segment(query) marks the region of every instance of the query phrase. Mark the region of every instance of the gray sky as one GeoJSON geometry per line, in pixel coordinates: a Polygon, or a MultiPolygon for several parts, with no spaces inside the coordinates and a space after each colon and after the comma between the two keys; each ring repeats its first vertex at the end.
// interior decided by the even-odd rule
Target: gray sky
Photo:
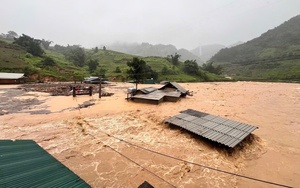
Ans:
{"type": "Polygon", "coordinates": [[[179,48],[192,49],[200,45],[209,44],[217,44],[229,45],[238,41],[248,41],[277,26],[300,13],[300,0],[0,0],[0,33],[6,33],[11,29],[20,35],[23,33],[35,38],[51,40],[56,44],[66,45],[69,44],[80,44],[85,47],[93,47],[103,45],[107,45],[114,42],[148,42],[152,44],[172,44],[179,48]]]}

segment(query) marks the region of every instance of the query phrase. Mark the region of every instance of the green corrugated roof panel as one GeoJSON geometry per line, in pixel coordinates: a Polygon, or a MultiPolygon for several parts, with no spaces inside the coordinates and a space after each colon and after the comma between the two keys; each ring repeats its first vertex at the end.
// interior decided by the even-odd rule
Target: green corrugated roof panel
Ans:
{"type": "Polygon", "coordinates": [[[14,141],[10,140],[0,140],[0,187],[64,187],[68,188],[70,187],[83,188],[90,187],[87,183],[61,163],[52,156],[42,148],[33,140],[18,140],[14,141]]]}

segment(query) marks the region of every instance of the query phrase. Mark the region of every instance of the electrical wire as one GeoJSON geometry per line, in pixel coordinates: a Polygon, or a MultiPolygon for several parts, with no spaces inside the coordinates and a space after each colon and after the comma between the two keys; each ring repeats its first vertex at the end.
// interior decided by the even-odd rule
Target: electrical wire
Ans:
{"type": "MultiPolygon", "coordinates": [[[[165,154],[140,146],[137,145],[120,138],[114,136],[105,132],[106,131],[101,130],[99,131],[108,136],[116,139],[122,142],[126,143],[130,145],[141,149],[146,151],[160,155],[166,157],[174,159],[180,161],[197,166],[215,171],[231,175],[243,178],[248,179],[255,181],[264,183],[281,187],[292,188],[291,186],[281,184],[264,180],[243,175],[219,169],[196,163],[192,162],[182,159],[165,154]]],[[[95,138],[96,138],[93,134],[92,136],[95,138]]]]}
{"type": "MultiPolygon", "coordinates": [[[[130,161],[136,165],[140,167],[149,173],[158,178],[172,187],[177,187],[166,180],[159,176],[153,172],[147,169],[127,156],[118,151],[110,146],[106,144],[101,141],[98,142],[101,142],[104,146],[109,148],[123,157],[130,161]]],[[[96,139],[97,139],[94,135],[90,134],[89,135],[95,138],[96,139]]]]}

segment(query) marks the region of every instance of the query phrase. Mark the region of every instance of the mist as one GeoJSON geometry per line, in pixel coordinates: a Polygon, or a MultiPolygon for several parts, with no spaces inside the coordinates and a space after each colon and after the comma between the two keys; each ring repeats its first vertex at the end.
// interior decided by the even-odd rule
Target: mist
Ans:
{"type": "Polygon", "coordinates": [[[23,33],[35,38],[51,40],[56,44],[66,45],[79,44],[88,48],[116,43],[138,43],[147,42],[153,44],[170,44],[174,45],[178,48],[192,49],[200,45],[211,44],[221,44],[227,46],[239,41],[248,41],[277,26],[300,13],[300,0],[294,0],[187,0],[162,1],[158,0],[130,0],[126,1],[122,0],[113,0],[109,1],[97,0],[87,0],[83,1],[73,0],[53,0],[49,1],[41,0],[2,0],[0,10],[0,33],[6,33],[11,30],[16,32],[20,35],[23,33]]]}

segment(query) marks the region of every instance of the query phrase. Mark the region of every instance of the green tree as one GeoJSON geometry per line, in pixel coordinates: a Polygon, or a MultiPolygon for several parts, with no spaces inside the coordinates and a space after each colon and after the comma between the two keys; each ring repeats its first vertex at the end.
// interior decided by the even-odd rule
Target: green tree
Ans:
{"type": "Polygon", "coordinates": [[[138,82],[140,82],[145,78],[146,74],[145,75],[146,67],[146,62],[143,60],[136,57],[134,57],[132,61],[128,61],[127,64],[127,65],[129,68],[127,71],[129,78],[134,79],[136,83],[136,88],[137,90],[137,86],[138,82]]]}
{"type": "Polygon", "coordinates": [[[183,71],[188,74],[193,75],[197,75],[199,70],[199,67],[196,61],[197,60],[186,60],[184,63],[183,67],[183,71]]]}
{"type": "Polygon", "coordinates": [[[63,53],[67,51],[67,47],[56,44],[55,46],[54,44],[54,50],[58,52],[63,53]]]}
{"type": "Polygon", "coordinates": [[[178,74],[178,71],[176,70],[176,66],[172,66],[172,69],[168,68],[165,64],[164,66],[161,70],[161,74],[166,75],[174,75],[178,74]]]}
{"type": "Polygon", "coordinates": [[[161,71],[161,72],[163,75],[167,75],[168,73],[168,68],[165,64],[164,66],[161,71]]]}
{"type": "Polygon", "coordinates": [[[46,49],[47,50],[52,42],[53,41],[49,41],[44,39],[43,39],[42,38],[41,43],[45,50],[46,49]]]}
{"type": "Polygon", "coordinates": [[[177,54],[177,52],[173,55],[169,55],[167,56],[167,60],[173,64],[174,66],[178,66],[179,64],[179,59],[181,55],[177,54]]]}
{"type": "Polygon", "coordinates": [[[38,70],[36,69],[37,68],[31,65],[28,65],[24,67],[23,70],[24,74],[27,76],[34,75],[32,74],[37,74],[38,72],[38,70]]]}
{"type": "Polygon", "coordinates": [[[77,66],[82,67],[85,65],[86,59],[86,55],[84,49],[79,46],[75,45],[73,46],[69,46],[67,47],[67,51],[65,53],[66,58],[70,61],[74,63],[73,64],[77,66]]]}
{"type": "Polygon", "coordinates": [[[117,66],[114,72],[117,73],[121,73],[121,70],[119,66],[117,66]]]}
{"type": "Polygon", "coordinates": [[[45,57],[41,62],[42,66],[44,67],[55,66],[56,64],[56,62],[54,61],[55,60],[50,57],[45,57]]]}
{"type": "Polygon", "coordinates": [[[208,72],[213,73],[218,75],[222,74],[223,69],[220,65],[216,66],[213,65],[214,61],[209,61],[211,62],[208,62],[202,65],[202,69],[208,72]]]}
{"type": "Polygon", "coordinates": [[[98,47],[95,47],[94,52],[95,53],[97,53],[99,51],[98,47]]]}
{"type": "Polygon", "coordinates": [[[106,47],[104,45],[103,47],[103,51],[106,51],[106,47]]]}
{"type": "Polygon", "coordinates": [[[13,40],[13,39],[18,37],[18,34],[16,32],[12,31],[8,31],[8,34],[6,35],[6,39],[13,40]]]}
{"type": "Polygon", "coordinates": [[[107,70],[105,68],[98,66],[96,70],[95,70],[93,74],[94,76],[98,76],[100,78],[105,78],[106,76],[106,74],[107,70]]]}
{"type": "Polygon", "coordinates": [[[151,66],[147,65],[145,67],[146,78],[149,78],[147,79],[154,78],[152,79],[157,80],[158,76],[158,73],[156,71],[152,70],[151,66]]]}
{"type": "Polygon", "coordinates": [[[39,56],[41,57],[44,53],[43,49],[40,46],[41,41],[37,39],[35,39],[31,37],[24,34],[18,38],[15,38],[15,41],[12,43],[25,47],[25,48],[28,53],[30,53],[35,56],[39,56]]]}
{"type": "Polygon", "coordinates": [[[91,73],[93,73],[95,71],[99,64],[99,61],[96,59],[90,59],[87,64],[88,64],[90,74],[91,73]]]}
{"type": "Polygon", "coordinates": [[[82,84],[83,78],[84,80],[85,74],[83,72],[79,71],[73,71],[72,73],[71,71],[71,76],[73,79],[74,83],[77,83],[75,82],[80,81],[82,84]]]}

